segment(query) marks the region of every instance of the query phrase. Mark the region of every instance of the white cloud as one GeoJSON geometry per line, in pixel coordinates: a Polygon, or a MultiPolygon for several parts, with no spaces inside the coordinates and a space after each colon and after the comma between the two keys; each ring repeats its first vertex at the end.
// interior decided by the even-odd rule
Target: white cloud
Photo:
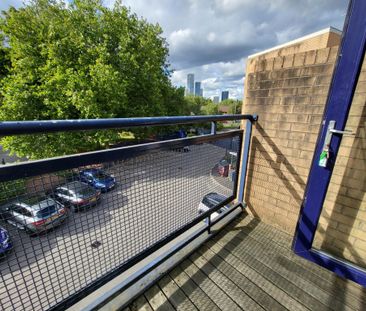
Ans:
{"type": "Polygon", "coordinates": [[[207,40],[210,42],[211,42],[215,41],[216,37],[216,34],[214,32],[210,32],[207,36],[207,40]]]}
{"type": "Polygon", "coordinates": [[[176,31],[174,31],[172,32],[169,37],[170,46],[173,48],[180,47],[178,46],[183,45],[192,40],[193,34],[191,30],[189,29],[180,29],[176,31]]]}

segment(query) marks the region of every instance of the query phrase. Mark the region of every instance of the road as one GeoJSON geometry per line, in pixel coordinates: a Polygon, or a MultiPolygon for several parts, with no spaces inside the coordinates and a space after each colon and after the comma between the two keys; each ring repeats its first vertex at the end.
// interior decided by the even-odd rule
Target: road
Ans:
{"type": "Polygon", "coordinates": [[[154,151],[125,161],[121,161],[107,167],[108,172],[114,174],[118,183],[115,189],[103,195],[99,205],[86,211],[71,214],[64,224],[50,232],[36,237],[31,237],[11,226],[0,223],[10,231],[14,246],[13,251],[5,258],[0,261],[0,310],[44,310],[81,289],[94,280],[112,270],[157,241],[197,217],[197,207],[203,196],[210,192],[218,192],[228,196],[232,193],[229,189],[222,187],[210,175],[211,169],[225,154],[225,149],[212,145],[204,144],[192,146],[190,152],[184,153],[173,151],[154,151]]]}

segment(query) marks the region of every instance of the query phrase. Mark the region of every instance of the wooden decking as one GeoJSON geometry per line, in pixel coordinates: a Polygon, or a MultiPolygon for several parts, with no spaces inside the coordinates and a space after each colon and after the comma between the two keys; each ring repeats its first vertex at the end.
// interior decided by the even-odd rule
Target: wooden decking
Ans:
{"type": "Polygon", "coordinates": [[[342,280],[332,273],[295,255],[290,251],[292,237],[245,214],[230,225],[169,273],[125,309],[130,311],[137,310],[225,310],[229,311],[240,310],[329,310],[366,310],[366,290],[354,283],[342,280]]]}

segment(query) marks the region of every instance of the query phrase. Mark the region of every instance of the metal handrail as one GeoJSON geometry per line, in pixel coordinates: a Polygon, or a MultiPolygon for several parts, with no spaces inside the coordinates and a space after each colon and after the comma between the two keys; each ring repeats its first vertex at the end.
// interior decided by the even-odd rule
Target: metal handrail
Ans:
{"type": "Polygon", "coordinates": [[[153,244],[146,247],[119,265],[115,266],[113,270],[108,270],[101,276],[92,280],[86,285],[81,286],[77,292],[71,294],[55,304],[50,306],[50,310],[64,310],[113,279],[140,261],[163,247],[207,218],[209,222],[208,226],[202,228],[173,251],[154,263],[143,273],[123,286],[128,287],[138,278],[142,278],[158,265],[190,243],[207,230],[212,236],[211,227],[238,208],[243,206],[243,191],[238,189],[239,181],[244,189],[252,123],[259,118],[255,115],[211,115],[209,116],[181,116],[169,117],[135,118],[83,120],[25,121],[12,121],[0,122],[0,136],[55,132],[100,129],[111,129],[135,127],[175,125],[211,122],[211,133],[206,135],[146,143],[138,145],[120,147],[106,150],[101,150],[54,158],[7,165],[0,167],[0,183],[18,179],[27,178],[89,165],[123,160],[156,150],[170,150],[174,148],[213,142],[222,139],[239,137],[238,161],[245,159],[240,171],[237,164],[232,195],[218,205],[199,215],[192,220],[186,222],[180,227],[174,231],[167,232],[162,238],[153,244]],[[216,122],[229,120],[247,120],[245,131],[237,129],[221,133],[216,133],[216,122]],[[230,210],[211,222],[211,215],[230,202],[232,202],[236,197],[239,201],[230,210]]]}
{"type": "Polygon", "coordinates": [[[216,122],[234,120],[242,120],[257,121],[257,115],[246,114],[242,115],[236,114],[231,114],[229,115],[219,115],[197,116],[181,116],[159,117],[124,118],[96,119],[84,119],[62,120],[50,120],[28,121],[8,121],[0,122],[0,136],[13,135],[17,135],[66,131],[84,130],[103,129],[110,129],[153,126],[176,125],[190,124],[208,122],[216,122]]]}

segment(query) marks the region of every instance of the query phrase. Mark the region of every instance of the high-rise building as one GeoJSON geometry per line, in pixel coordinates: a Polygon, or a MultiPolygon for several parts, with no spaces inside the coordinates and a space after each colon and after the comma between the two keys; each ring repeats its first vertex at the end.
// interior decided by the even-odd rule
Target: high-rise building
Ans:
{"type": "Polygon", "coordinates": [[[187,83],[186,94],[189,95],[193,95],[194,93],[194,74],[191,73],[187,75],[187,83]]]}
{"type": "Polygon", "coordinates": [[[225,100],[229,98],[229,91],[222,91],[221,97],[221,101],[225,100]]]}
{"type": "Polygon", "coordinates": [[[197,82],[199,81],[195,82],[195,86],[194,95],[197,96],[201,96],[201,82],[197,82]]]}
{"type": "Polygon", "coordinates": [[[214,104],[215,103],[219,103],[220,99],[220,97],[218,96],[214,96],[213,99],[214,104]]]}

